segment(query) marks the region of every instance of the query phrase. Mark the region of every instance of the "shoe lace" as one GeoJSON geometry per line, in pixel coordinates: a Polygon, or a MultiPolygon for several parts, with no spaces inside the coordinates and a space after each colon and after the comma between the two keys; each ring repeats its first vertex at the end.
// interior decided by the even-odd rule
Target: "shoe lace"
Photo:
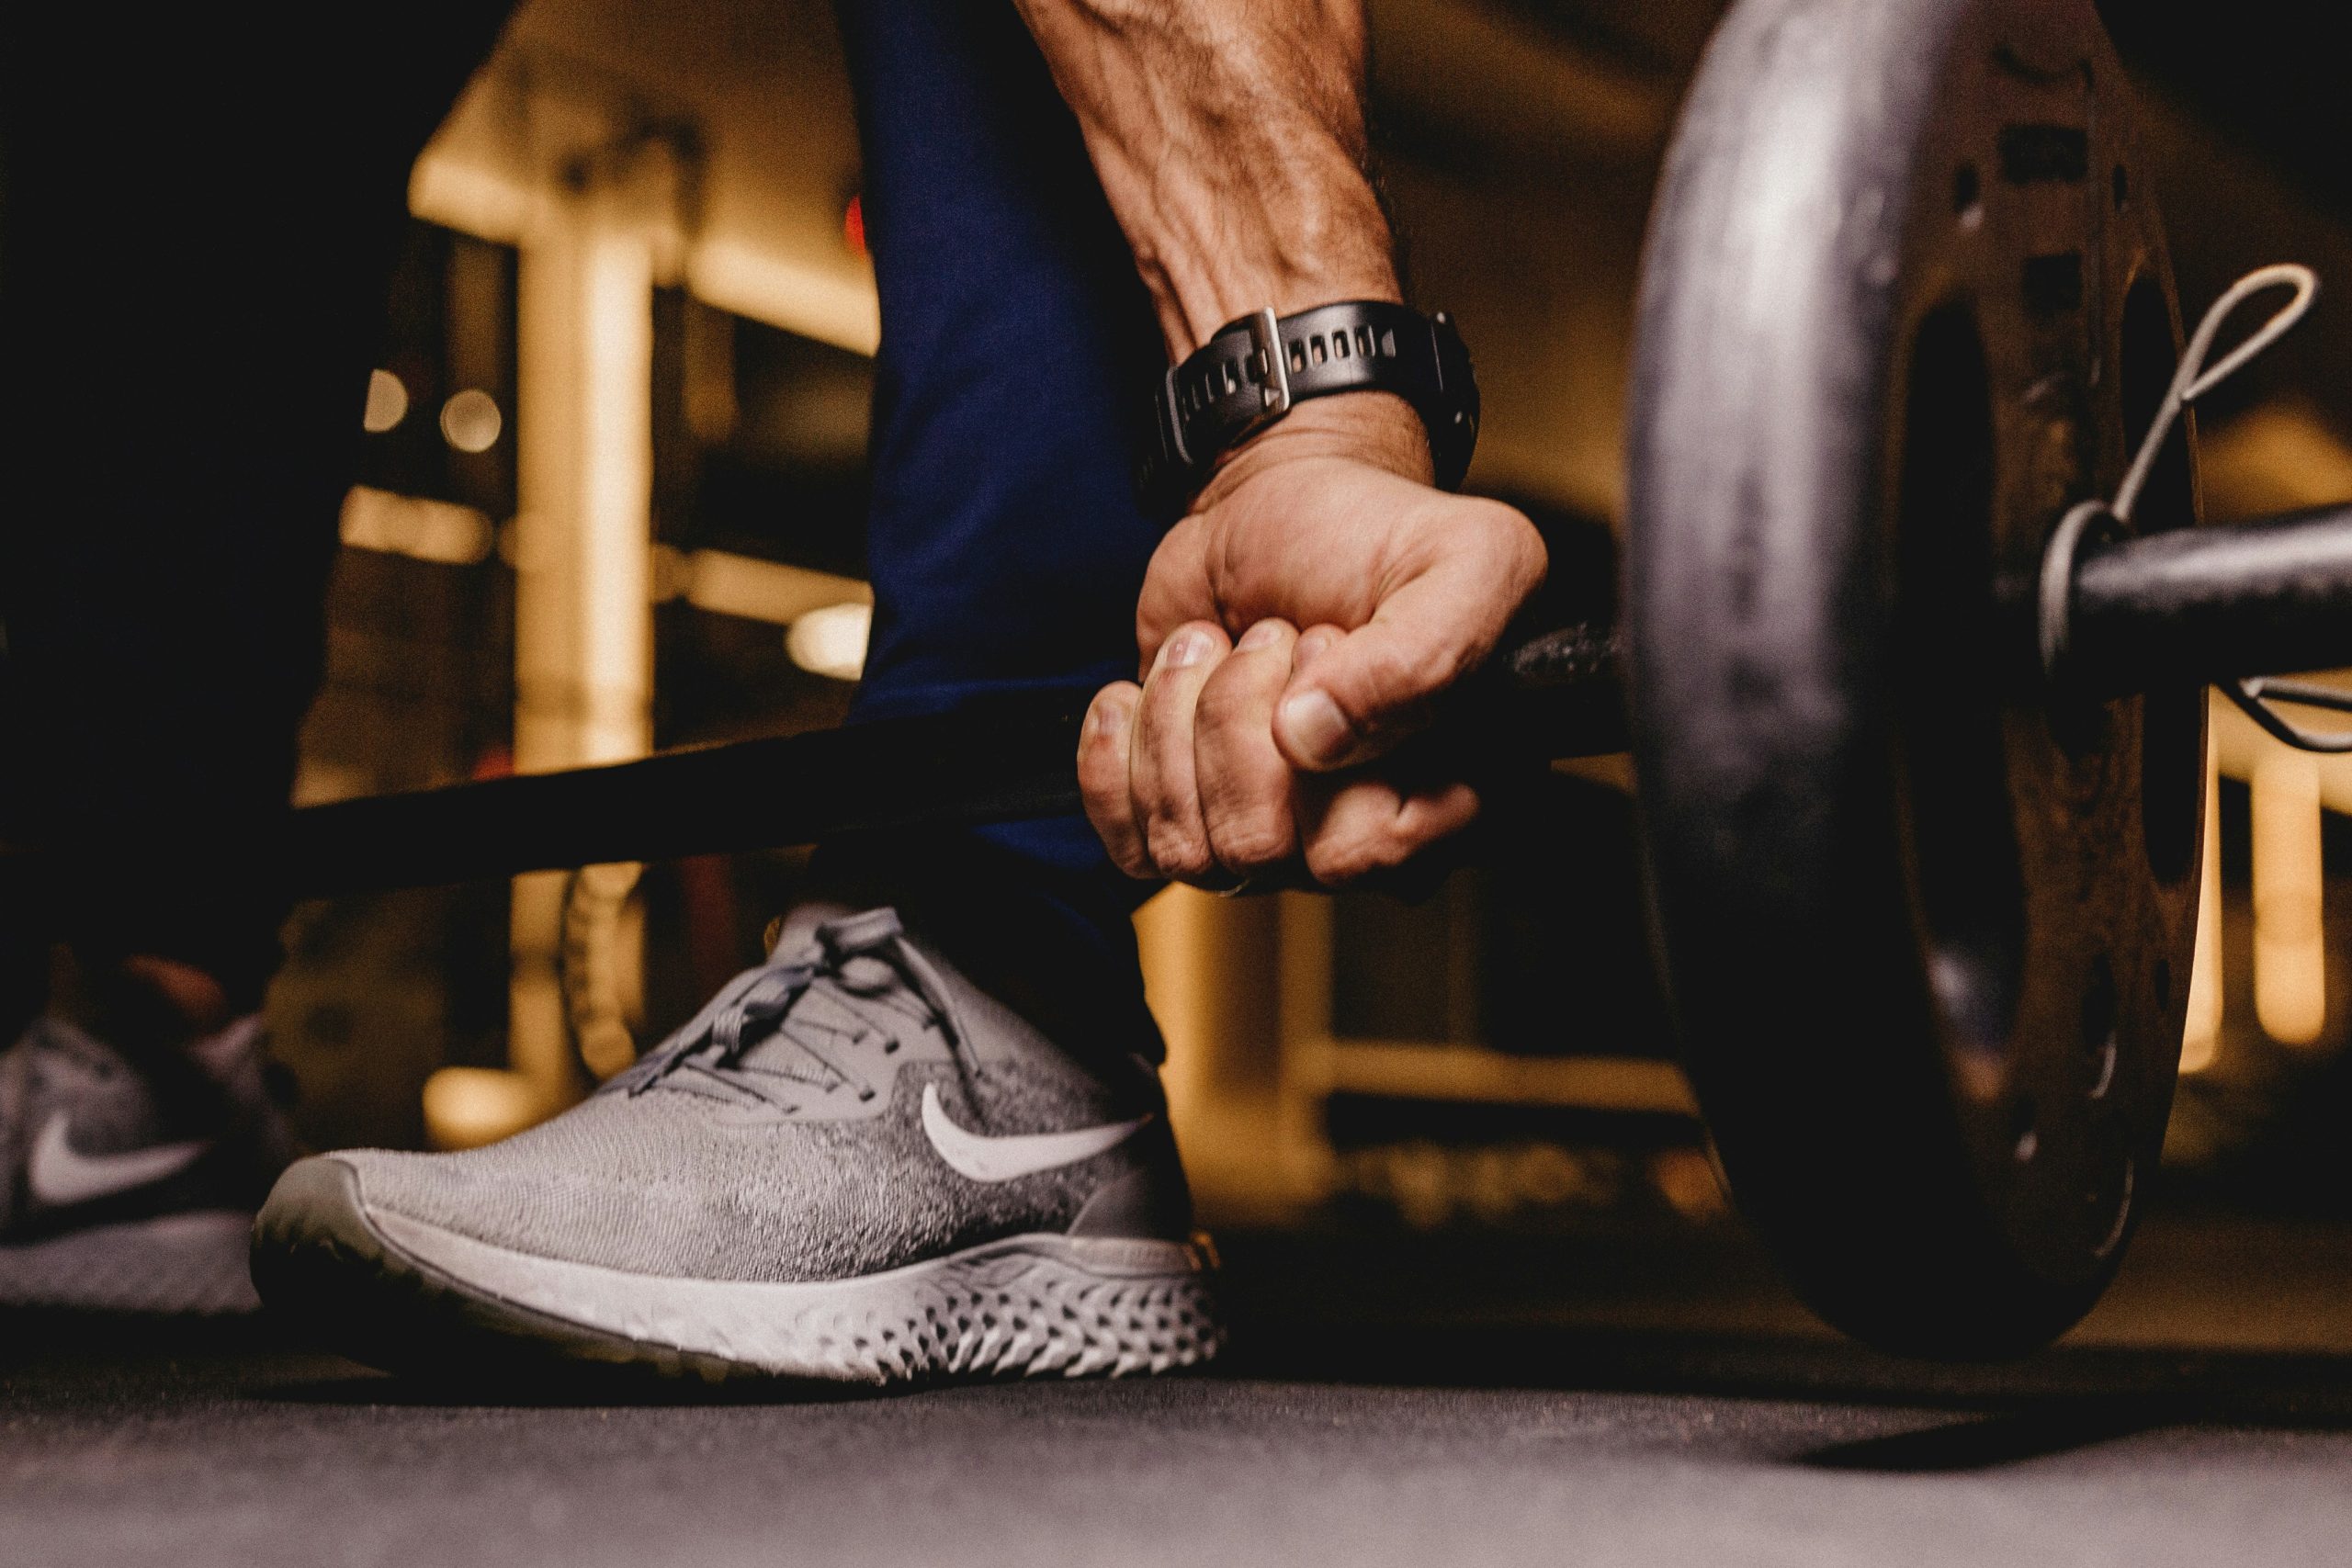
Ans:
{"type": "Polygon", "coordinates": [[[862,1100],[878,1092],[846,1065],[851,1053],[879,1043],[882,1054],[895,1053],[908,1026],[937,1028],[953,1052],[964,1053],[963,1040],[942,981],[907,941],[895,911],[885,908],[827,922],[817,929],[815,948],[779,949],[766,963],[735,976],[687,1023],[605,1087],[633,1097],[681,1074],[754,1098],[790,1112],[808,1096],[854,1085],[862,1100]],[[840,1022],[812,1016],[806,1001],[820,992],[845,1016],[840,1022]],[[756,1065],[745,1059],[754,1047],[777,1040],[793,1048],[780,1055],[769,1054],[756,1065]]]}

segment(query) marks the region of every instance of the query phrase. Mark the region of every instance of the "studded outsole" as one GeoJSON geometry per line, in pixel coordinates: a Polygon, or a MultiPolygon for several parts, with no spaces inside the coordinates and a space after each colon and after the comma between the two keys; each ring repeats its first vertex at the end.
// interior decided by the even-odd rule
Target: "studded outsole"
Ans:
{"type": "Polygon", "coordinates": [[[521,1254],[364,1209],[350,1168],[322,1159],[290,1172],[256,1225],[253,1268],[266,1301],[311,1320],[340,1348],[377,1366],[445,1372],[515,1369],[514,1356],[617,1364],[715,1382],[750,1377],[877,1386],[1025,1377],[1116,1376],[1175,1371],[1212,1358],[1222,1344],[1210,1259],[1200,1245],[1054,1235],[1015,1236],[862,1279],[801,1283],[658,1280],[521,1254]]]}

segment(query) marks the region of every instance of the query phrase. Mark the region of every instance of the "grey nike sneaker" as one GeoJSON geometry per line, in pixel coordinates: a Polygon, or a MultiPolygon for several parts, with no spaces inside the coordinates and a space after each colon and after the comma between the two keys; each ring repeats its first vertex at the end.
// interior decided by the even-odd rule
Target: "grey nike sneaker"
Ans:
{"type": "Polygon", "coordinates": [[[882,908],[787,930],[768,964],[741,976],[669,1041],[571,1111],[500,1144],[455,1155],[345,1152],[300,1162],[278,1183],[254,1226],[254,1275],[270,1306],[298,1314],[337,1348],[379,1366],[428,1370],[513,1364],[519,1351],[720,1377],[744,1374],[883,1385],[949,1378],[1134,1373],[1182,1368],[1213,1356],[1221,1340],[1206,1246],[1190,1234],[1190,1206],[1155,1071],[1139,1058],[1082,1063],[983,993],[882,908]]]}
{"type": "Polygon", "coordinates": [[[0,1303],[142,1313],[237,1313],[258,1308],[244,1258],[253,1215],[271,1182],[290,1159],[291,1144],[264,1084],[258,1018],[249,1016],[191,1045],[169,1063],[140,1063],[60,1017],[37,1018],[0,1056],[0,1303]]]}

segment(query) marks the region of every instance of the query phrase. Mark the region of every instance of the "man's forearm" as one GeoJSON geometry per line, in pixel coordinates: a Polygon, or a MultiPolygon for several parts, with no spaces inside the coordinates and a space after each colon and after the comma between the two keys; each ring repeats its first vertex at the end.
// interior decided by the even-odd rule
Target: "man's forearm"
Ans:
{"type": "Polygon", "coordinates": [[[1172,358],[1188,355],[1225,322],[1269,305],[1283,314],[1344,299],[1400,299],[1389,230],[1365,172],[1364,18],[1361,0],[1015,0],[1080,125],[1091,160],[1156,302],[1172,358]]]}

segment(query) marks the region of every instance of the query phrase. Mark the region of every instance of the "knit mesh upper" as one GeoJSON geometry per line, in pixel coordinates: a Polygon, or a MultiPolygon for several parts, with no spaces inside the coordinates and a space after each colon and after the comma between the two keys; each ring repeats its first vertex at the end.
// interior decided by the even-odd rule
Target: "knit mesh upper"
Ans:
{"type": "Polygon", "coordinates": [[[513,1250],[657,1276],[762,1281],[832,1280],[876,1272],[1009,1235],[1069,1229],[1090,1196],[1137,1172],[1152,1184],[1182,1184],[1154,1075],[1136,1063],[1107,1075],[1083,1067],[873,911],[847,950],[799,953],[754,973],[776,974],[798,963],[797,995],[780,1015],[771,1006],[787,985],[738,982],[766,1013],[727,1044],[707,1013],[632,1072],[555,1120],[486,1148],[436,1156],[359,1150],[335,1156],[357,1171],[363,1203],[513,1250]],[[928,1085],[956,1125],[983,1136],[1064,1131],[1149,1116],[1137,1134],[1101,1155],[1004,1182],[978,1182],[954,1171],[932,1145],[920,1110],[928,1085]]]}

